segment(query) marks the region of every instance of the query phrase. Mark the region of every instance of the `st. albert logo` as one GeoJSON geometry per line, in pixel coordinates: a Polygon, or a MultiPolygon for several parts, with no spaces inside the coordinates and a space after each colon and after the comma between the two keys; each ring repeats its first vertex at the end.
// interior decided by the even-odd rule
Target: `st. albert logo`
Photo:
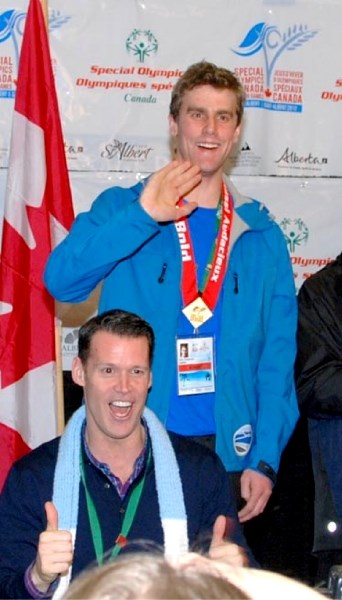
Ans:
{"type": "Polygon", "coordinates": [[[114,139],[112,143],[106,144],[105,149],[101,153],[102,158],[112,159],[116,157],[120,160],[136,160],[143,161],[147,160],[150,154],[153,150],[152,146],[136,144],[131,144],[126,141],[122,141],[114,139]]]}
{"type": "MultiPolygon", "coordinates": [[[[0,43],[12,42],[12,47],[6,45],[1,48],[7,48],[7,54],[0,54],[0,98],[13,98],[15,95],[16,78],[18,69],[19,57],[22,36],[23,34],[25,21],[27,12],[11,9],[0,14],[0,43]]],[[[62,15],[60,11],[52,10],[49,13],[49,30],[51,31],[62,26],[71,17],[62,15]]]]}
{"type": "Polygon", "coordinates": [[[258,107],[270,110],[279,111],[302,112],[303,96],[303,72],[299,71],[280,69],[275,69],[277,63],[282,55],[287,51],[296,51],[317,34],[317,30],[311,30],[304,24],[289,26],[286,31],[282,32],[276,26],[261,22],[251,28],[237,49],[232,49],[235,54],[246,58],[261,52],[263,57],[264,66],[237,67],[235,71],[245,88],[247,95],[246,107],[258,107]]]}
{"type": "Polygon", "coordinates": [[[284,218],[279,224],[282,230],[286,240],[288,247],[290,253],[293,254],[298,248],[307,243],[309,236],[309,229],[301,218],[284,218]]]}
{"type": "Polygon", "coordinates": [[[146,57],[150,57],[152,54],[157,52],[158,48],[158,41],[150,30],[142,30],[134,29],[127,39],[126,42],[126,47],[127,51],[133,53],[133,55],[137,57],[138,62],[143,63],[146,57]]]}

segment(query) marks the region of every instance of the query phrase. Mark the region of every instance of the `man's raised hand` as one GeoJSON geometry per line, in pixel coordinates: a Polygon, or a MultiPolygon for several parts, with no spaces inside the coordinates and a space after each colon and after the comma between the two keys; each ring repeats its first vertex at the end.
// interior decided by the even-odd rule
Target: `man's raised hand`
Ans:
{"type": "Polygon", "coordinates": [[[177,207],[178,200],[190,193],[201,181],[201,173],[199,167],[190,163],[189,161],[181,162],[177,161],[173,161],[152,175],[147,184],[140,198],[140,202],[145,211],[157,222],[177,221],[180,218],[189,214],[196,208],[197,204],[193,202],[188,202],[181,207],[177,207]]]}
{"type": "Polygon", "coordinates": [[[70,531],[58,530],[58,514],[56,508],[52,502],[45,502],[45,508],[47,523],[46,530],[40,534],[36,559],[31,571],[31,575],[32,581],[39,591],[46,592],[49,587],[57,578],[60,574],[64,574],[69,568],[72,562],[73,557],[72,536],[70,531]]]}

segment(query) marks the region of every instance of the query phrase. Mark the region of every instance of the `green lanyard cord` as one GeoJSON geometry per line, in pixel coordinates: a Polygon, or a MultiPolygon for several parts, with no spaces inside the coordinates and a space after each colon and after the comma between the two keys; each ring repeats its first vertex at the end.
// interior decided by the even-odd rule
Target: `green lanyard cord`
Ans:
{"type": "MultiPolygon", "coordinates": [[[[127,543],[127,536],[131,528],[140,500],[146,477],[146,474],[151,461],[151,449],[149,449],[147,461],[144,474],[139,483],[134,488],[130,495],[122,525],[121,531],[115,540],[115,544],[110,554],[109,559],[111,560],[118,555],[120,551],[127,543]]],[[[104,554],[103,541],[100,524],[95,506],[86,484],[85,472],[83,458],[81,449],[80,468],[81,478],[84,488],[88,514],[93,542],[97,561],[100,566],[104,563],[104,554]]]]}
{"type": "MultiPolygon", "coordinates": [[[[207,283],[209,277],[213,259],[214,257],[218,236],[217,238],[217,234],[212,246],[210,252],[208,261],[203,274],[201,285],[199,288],[200,295],[203,291],[207,283]]],[[[216,214],[216,229],[218,233],[221,221],[222,211],[222,195],[219,200],[218,206],[216,214]]]]}

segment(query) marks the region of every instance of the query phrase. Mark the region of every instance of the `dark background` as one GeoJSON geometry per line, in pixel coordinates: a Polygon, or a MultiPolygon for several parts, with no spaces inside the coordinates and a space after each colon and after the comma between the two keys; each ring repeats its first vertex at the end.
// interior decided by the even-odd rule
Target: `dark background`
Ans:
{"type": "MultiPolygon", "coordinates": [[[[313,512],[314,492],[310,453],[307,434],[306,421],[301,418],[282,456],[277,482],[270,500],[264,513],[250,522],[246,530],[246,536],[256,558],[263,568],[272,570],[300,580],[313,586],[316,566],[315,560],[311,555],[311,550],[313,538],[313,512]]],[[[66,421],[81,404],[82,400],[82,388],[72,383],[70,372],[64,372],[65,415],[66,421]]]]}

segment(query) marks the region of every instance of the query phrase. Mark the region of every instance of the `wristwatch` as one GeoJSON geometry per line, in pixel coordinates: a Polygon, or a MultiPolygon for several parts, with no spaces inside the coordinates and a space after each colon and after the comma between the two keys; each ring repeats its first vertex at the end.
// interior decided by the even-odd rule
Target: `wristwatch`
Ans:
{"type": "Polygon", "coordinates": [[[276,482],[277,475],[275,471],[267,462],[260,460],[257,466],[257,469],[263,474],[270,478],[274,485],[276,482]]]}

